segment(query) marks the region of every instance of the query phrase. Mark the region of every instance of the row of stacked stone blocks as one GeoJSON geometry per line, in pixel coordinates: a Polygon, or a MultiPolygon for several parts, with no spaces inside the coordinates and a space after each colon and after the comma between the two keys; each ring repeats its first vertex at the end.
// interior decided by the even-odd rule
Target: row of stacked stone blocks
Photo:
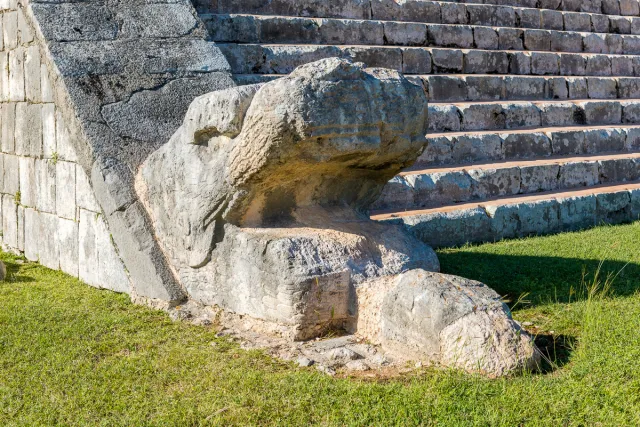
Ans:
{"type": "Polygon", "coordinates": [[[497,103],[439,104],[431,104],[429,108],[429,131],[434,132],[443,132],[476,131],[510,129],[533,127],[556,127],[590,125],[615,125],[640,123],[640,105],[638,101],[598,100],[573,102],[553,101],[524,101],[497,103]]]}
{"type": "Polygon", "coordinates": [[[441,172],[426,172],[395,177],[387,186],[382,196],[375,205],[375,209],[414,209],[436,207],[446,204],[465,202],[570,189],[579,190],[592,186],[635,181],[640,179],[640,158],[635,154],[631,156],[602,160],[591,160],[587,158],[580,161],[552,162],[545,164],[524,164],[483,169],[472,166],[441,172]]]}
{"type": "Polygon", "coordinates": [[[520,131],[497,133],[442,134],[430,136],[428,146],[419,159],[416,166],[440,166],[464,164],[470,164],[475,162],[510,161],[521,159],[546,158],[552,156],[564,156],[593,155],[604,152],[613,153],[622,153],[640,150],[640,127],[609,127],[588,129],[576,128],[565,128],[551,129],[544,132],[530,131],[520,131]]]}
{"type": "MultiPolygon", "coordinates": [[[[585,28],[583,23],[592,14],[600,14],[624,16],[640,16],[640,8],[637,0],[486,0],[481,4],[476,4],[477,0],[455,2],[422,0],[399,2],[391,0],[375,0],[324,2],[320,1],[302,2],[291,0],[259,0],[251,2],[252,12],[267,15],[283,15],[329,17],[359,19],[381,19],[441,23],[446,24],[465,23],[477,25],[495,25],[501,23],[507,26],[515,26],[518,22],[524,26],[534,25],[544,19],[550,29],[585,28]]],[[[195,0],[196,7],[203,13],[246,13],[247,5],[233,0],[195,0]]],[[[603,22],[598,19],[595,23],[600,30],[604,28],[603,22]]]]}
{"type": "Polygon", "coordinates": [[[417,236],[435,247],[447,247],[456,246],[466,242],[472,243],[491,242],[505,239],[525,237],[533,235],[557,233],[563,231],[578,230],[608,223],[621,223],[640,219],[640,190],[618,190],[610,193],[552,197],[546,200],[526,201],[519,203],[501,204],[497,202],[487,202],[480,206],[452,211],[418,214],[401,218],[386,218],[387,222],[403,224],[417,236]]]}
{"type": "Polygon", "coordinates": [[[77,164],[77,158],[65,123],[53,100],[52,85],[49,69],[33,36],[33,32],[19,7],[5,2],[1,18],[2,34],[0,41],[0,115],[1,119],[0,164],[0,212],[2,220],[2,244],[5,249],[24,254],[29,260],[38,261],[50,268],[62,270],[94,286],[104,287],[119,291],[128,291],[128,277],[111,240],[85,171],[77,164]]]}
{"type": "Polygon", "coordinates": [[[470,75],[466,76],[452,75],[427,75],[409,77],[418,84],[422,84],[431,102],[477,101],[567,99],[640,99],[640,79],[633,77],[566,77],[562,76],[554,77],[500,75],[470,75]]]}
{"type": "MultiPolygon", "coordinates": [[[[208,23],[212,38],[218,42],[261,43],[340,44],[360,45],[381,46],[385,45],[447,47],[467,49],[548,51],[557,52],[625,54],[636,54],[640,52],[640,36],[629,34],[605,33],[576,31],[564,31],[541,29],[523,29],[507,27],[497,27],[388,21],[325,19],[294,17],[271,17],[244,15],[214,15],[209,18],[208,23]]],[[[629,18],[621,18],[630,25],[629,18]]]]}
{"type": "Polygon", "coordinates": [[[412,47],[346,46],[312,45],[296,46],[283,45],[232,44],[220,44],[221,49],[225,54],[235,74],[287,74],[300,65],[329,57],[338,57],[366,63],[375,67],[391,68],[409,74],[455,73],[476,74],[554,75],[573,76],[640,76],[640,58],[633,56],[602,54],[594,54],[582,55],[578,53],[475,50],[425,47],[421,48],[412,47]]]}

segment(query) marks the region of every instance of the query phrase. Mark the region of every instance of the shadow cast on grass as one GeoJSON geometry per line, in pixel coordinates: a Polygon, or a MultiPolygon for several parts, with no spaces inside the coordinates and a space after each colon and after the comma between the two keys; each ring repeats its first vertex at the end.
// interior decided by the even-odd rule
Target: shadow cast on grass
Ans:
{"type": "MultiPolygon", "coordinates": [[[[587,283],[591,282],[602,260],[534,256],[519,256],[459,251],[461,252],[438,253],[443,273],[456,275],[480,281],[488,285],[501,295],[512,305],[524,294],[527,294],[527,308],[549,303],[566,303],[576,300],[578,293],[584,291],[581,281],[583,274],[587,283]]],[[[611,289],[614,296],[628,296],[634,294],[640,287],[640,264],[604,260],[599,276],[603,281],[608,274],[617,275],[611,289]]]]}
{"type": "Polygon", "coordinates": [[[568,363],[572,352],[575,348],[576,338],[572,336],[562,335],[539,334],[535,336],[535,344],[542,354],[542,361],[539,373],[543,374],[550,373],[562,367],[568,363]]]}
{"type": "Polygon", "coordinates": [[[37,281],[32,277],[26,275],[17,274],[20,270],[21,265],[15,262],[7,260],[3,260],[6,267],[6,277],[4,281],[0,283],[0,284],[7,283],[31,283],[37,281]]]}
{"type": "MultiPolygon", "coordinates": [[[[640,264],[614,261],[574,258],[510,255],[457,251],[438,253],[443,273],[457,275],[483,282],[501,294],[509,305],[515,308],[529,308],[552,303],[568,303],[585,298],[585,283],[590,284],[599,268],[599,278],[602,282],[609,276],[616,276],[611,285],[611,295],[619,297],[633,295],[640,287],[640,264]],[[523,294],[526,302],[521,304],[523,294]]],[[[539,372],[543,374],[552,372],[568,363],[576,344],[576,336],[539,333],[533,332],[535,342],[544,357],[539,372]]]]}

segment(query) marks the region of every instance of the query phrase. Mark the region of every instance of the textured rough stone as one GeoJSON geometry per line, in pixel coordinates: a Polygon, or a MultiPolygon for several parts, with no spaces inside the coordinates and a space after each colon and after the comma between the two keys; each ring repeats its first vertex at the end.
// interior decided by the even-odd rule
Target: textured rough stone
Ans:
{"type": "Polygon", "coordinates": [[[561,131],[559,132],[555,132],[551,134],[552,144],[553,155],[565,155],[580,154],[585,152],[585,134],[580,131],[561,131]]]}
{"type": "Polygon", "coordinates": [[[169,142],[144,163],[137,189],[147,204],[155,230],[190,296],[206,304],[217,304],[233,311],[291,326],[294,339],[316,336],[324,327],[346,320],[349,286],[370,278],[399,273],[413,267],[438,268],[434,252],[397,227],[372,223],[358,214],[376,200],[388,180],[415,160],[425,146],[427,103],[424,91],[393,71],[373,69],[338,59],[330,59],[300,67],[288,77],[262,85],[208,94],[192,103],[183,125],[169,142]],[[334,296],[331,303],[306,298],[319,292],[334,296]],[[295,264],[286,261],[288,253],[295,254],[295,264]],[[389,248],[381,242],[394,242],[389,248]],[[306,170],[302,180],[299,170],[306,170]]]}
{"type": "Polygon", "coordinates": [[[560,167],[557,165],[543,165],[535,166],[520,166],[520,186],[519,190],[523,193],[532,193],[555,190],[558,185],[558,176],[560,167]]]}
{"type": "Polygon", "coordinates": [[[13,195],[20,191],[20,180],[19,157],[11,155],[3,155],[2,158],[3,163],[2,178],[2,193],[13,195]]]}
{"type": "Polygon", "coordinates": [[[516,167],[511,168],[492,169],[469,169],[468,173],[471,179],[472,194],[475,198],[484,199],[495,197],[514,195],[519,193],[520,189],[520,170],[516,167]]]}
{"type": "Polygon", "coordinates": [[[66,273],[76,277],[79,275],[79,235],[78,233],[79,229],[78,222],[61,218],[59,217],[57,227],[57,237],[59,242],[60,260],[60,269],[66,273]]]}
{"type": "Polygon", "coordinates": [[[25,101],[24,67],[24,48],[19,48],[9,52],[8,56],[9,72],[9,100],[17,102],[25,101]]]}
{"type": "Polygon", "coordinates": [[[599,172],[597,162],[570,162],[562,165],[558,179],[561,188],[571,188],[592,186],[598,183],[599,177],[599,172]]]}
{"type": "Polygon", "coordinates": [[[493,240],[490,219],[484,209],[479,208],[464,209],[448,212],[441,212],[418,215],[402,218],[402,224],[421,240],[434,247],[448,247],[462,245],[466,243],[473,243],[489,241],[493,240]]]}
{"type": "Polygon", "coordinates": [[[502,158],[502,143],[501,139],[498,135],[490,134],[485,134],[481,135],[466,135],[455,137],[451,153],[452,160],[456,163],[470,163],[478,161],[498,160],[502,158]]]}
{"type": "Polygon", "coordinates": [[[1,136],[2,134],[1,149],[2,151],[8,153],[15,153],[15,125],[16,103],[3,103],[2,108],[1,123],[2,129],[1,136]]]}
{"type": "Polygon", "coordinates": [[[35,178],[36,196],[35,207],[39,212],[56,213],[56,166],[53,162],[45,160],[35,160],[35,178]]]}
{"type": "Polygon", "coordinates": [[[36,184],[36,172],[35,159],[27,157],[19,157],[20,194],[19,196],[19,200],[22,205],[29,207],[35,207],[38,195],[38,188],[36,184]]]}
{"type": "Polygon", "coordinates": [[[81,209],[79,213],[79,253],[78,257],[79,269],[79,278],[86,283],[95,287],[100,287],[99,273],[97,266],[99,265],[98,260],[98,249],[96,246],[96,234],[97,214],[93,212],[87,211],[81,209]]]}
{"type": "Polygon", "coordinates": [[[383,209],[408,209],[416,206],[415,195],[414,188],[401,176],[395,177],[386,184],[378,200],[372,205],[372,209],[378,210],[383,209]]]}
{"type": "Polygon", "coordinates": [[[525,158],[529,158],[549,156],[552,152],[551,145],[551,141],[548,136],[542,133],[528,133],[524,134],[504,134],[502,145],[504,151],[504,155],[506,159],[525,158]]]}
{"type": "Polygon", "coordinates": [[[610,128],[608,129],[600,129],[588,130],[584,132],[585,136],[585,152],[591,154],[606,152],[615,152],[624,150],[626,138],[625,132],[621,129],[610,128]]]}
{"type": "Polygon", "coordinates": [[[17,205],[14,196],[6,195],[2,195],[2,226],[3,234],[2,239],[3,243],[9,247],[14,248],[18,248],[18,222],[17,205]]]}
{"type": "Polygon", "coordinates": [[[76,219],[76,164],[63,161],[58,161],[55,165],[56,172],[55,175],[56,182],[55,189],[55,212],[59,217],[74,220],[76,219]]]}
{"type": "MultiPolygon", "coordinates": [[[[539,355],[532,340],[512,318],[509,310],[496,293],[484,284],[462,278],[419,270],[413,270],[396,277],[385,292],[378,291],[374,283],[369,291],[382,293],[381,302],[373,296],[365,308],[361,308],[360,316],[367,318],[366,308],[381,318],[378,332],[370,335],[382,343],[383,348],[407,358],[439,363],[473,372],[479,372],[495,376],[525,370],[537,370],[539,361],[539,355]]],[[[364,298],[368,289],[359,289],[358,293],[364,298]]]]}
{"type": "Polygon", "coordinates": [[[468,175],[462,171],[457,171],[453,172],[448,172],[419,175],[409,175],[405,178],[409,184],[414,190],[414,202],[416,206],[424,207],[437,205],[449,202],[459,202],[469,200],[472,194],[471,181],[468,175]]]}
{"type": "Polygon", "coordinates": [[[461,131],[461,114],[456,106],[452,105],[433,105],[428,107],[429,127],[429,131],[434,132],[457,131],[461,131]]]}
{"type": "Polygon", "coordinates": [[[596,224],[596,198],[593,194],[586,196],[579,196],[562,198],[558,200],[559,204],[559,217],[563,230],[574,231],[595,226],[596,224]]]}
{"type": "Polygon", "coordinates": [[[631,208],[631,194],[627,191],[621,191],[619,192],[597,194],[596,197],[597,206],[596,213],[596,218],[598,223],[618,223],[630,221],[632,219],[631,208]]]}

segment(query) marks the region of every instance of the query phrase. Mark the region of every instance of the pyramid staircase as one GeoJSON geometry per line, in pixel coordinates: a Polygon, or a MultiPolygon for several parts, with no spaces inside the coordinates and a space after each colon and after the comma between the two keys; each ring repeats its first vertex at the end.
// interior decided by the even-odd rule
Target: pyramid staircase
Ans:
{"type": "Polygon", "coordinates": [[[254,0],[243,2],[228,0],[196,0],[196,5],[213,41],[217,42],[229,61],[236,83],[245,84],[267,81],[289,73],[299,65],[327,57],[345,57],[374,66],[397,69],[423,87],[429,98],[429,145],[414,167],[391,180],[371,214],[374,219],[402,223],[427,243],[439,247],[580,229],[600,224],[632,221],[640,215],[640,3],[636,0],[493,0],[480,3],[406,0],[254,0]]]}

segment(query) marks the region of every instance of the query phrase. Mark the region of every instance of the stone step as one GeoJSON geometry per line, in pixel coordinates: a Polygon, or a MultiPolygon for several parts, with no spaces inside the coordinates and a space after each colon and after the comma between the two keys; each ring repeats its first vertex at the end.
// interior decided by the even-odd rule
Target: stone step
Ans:
{"type": "Polygon", "coordinates": [[[553,158],[504,162],[493,162],[443,168],[433,168],[403,173],[393,179],[385,188],[381,196],[371,209],[377,210],[384,209],[406,210],[441,206],[499,197],[505,197],[535,193],[572,189],[640,180],[640,152],[602,155],[553,158]]]}
{"type": "Polygon", "coordinates": [[[638,0],[464,0],[460,3],[474,4],[483,3],[483,4],[504,5],[555,10],[566,11],[601,13],[607,15],[639,16],[638,8],[638,0]]]}
{"type": "Polygon", "coordinates": [[[516,50],[581,53],[640,54],[640,35],[600,33],[481,26],[415,23],[410,22],[274,16],[246,15],[207,15],[205,21],[213,41],[225,43],[296,44],[390,46],[422,46],[470,49],[474,48],[492,50],[516,50]]]}
{"type": "Polygon", "coordinates": [[[381,67],[394,69],[407,74],[508,74],[518,75],[599,76],[640,76],[640,56],[611,54],[585,54],[550,52],[539,52],[419,47],[358,46],[310,45],[283,45],[219,43],[218,45],[225,55],[231,66],[233,73],[246,75],[257,74],[288,74],[298,66],[321,59],[332,57],[347,58],[365,63],[371,67],[381,67]]]}
{"type": "Polygon", "coordinates": [[[447,132],[456,132],[548,127],[636,124],[640,124],[640,100],[635,99],[627,100],[585,100],[505,101],[450,103],[430,103],[429,108],[429,131],[434,133],[447,132]]]}
{"type": "MultiPolygon", "coordinates": [[[[579,99],[621,99],[640,98],[640,78],[628,77],[574,76],[573,77],[493,75],[446,75],[437,75],[409,76],[413,81],[423,85],[428,95],[430,102],[453,102],[476,101],[511,100],[579,99]]],[[[260,83],[281,77],[283,75],[236,75],[235,80],[240,85],[260,83]]]]}
{"type": "MultiPolygon", "coordinates": [[[[509,24],[513,20],[528,24],[547,19],[551,25],[566,24],[564,20],[559,20],[558,13],[567,12],[577,12],[575,15],[640,16],[640,8],[637,0],[493,0],[445,1],[413,0],[404,1],[384,0],[340,0],[336,1],[316,0],[253,0],[249,2],[241,2],[234,0],[193,0],[200,13],[246,13],[257,14],[359,19],[386,19],[441,23],[471,23],[463,20],[482,20],[489,19],[493,22],[504,21],[509,24]]],[[[585,19],[578,16],[569,20],[569,24],[585,19]]],[[[600,18],[596,18],[595,25],[599,24],[600,18]]]]}
{"type": "Polygon", "coordinates": [[[442,167],[461,164],[472,164],[482,162],[493,162],[538,159],[557,156],[575,156],[594,155],[606,153],[628,153],[640,150],[640,126],[613,127],[606,126],[589,126],[544,128],[501,131],[488,131],[436,134],[427,134],[429,144],[414,166],[415,170],[430,167],[442,167]]]}
{"type": "Polygon", "coordinates": [[[568,190],[498,198],[425,210],[372,212],[371,219],[401,224],[423,241],[435,247],[451,247],[472,243],[491,242],[503,239],[549,234],[588,228],[603,223],[617,224],[636,220],[640,217],[640,182],[595,186],[579,190],[568,190]]]}
{"type": "Polygon", "coordinates": [[[221,4],[217,10],[211,10],[201,15],[205,22],[210,21],[212,15],[239,14],[325,18],[411,22],[441,24],[476,25],[481,26],[575,31],[601,33],[640,34],[640,18],[636,16],[606,15],[597,13],[577,12],[566,12],[554,10],[485,4],[469,4],[434,1],[405,2],[404,3],[394,2],[374,2],[372,10],[368,13],[353,13],[352,9],[315,10],[311,13],[307,10],[299,10],[288,8],[279,10],[277,2],[270,2],[261,8],[253,9],[237,2],[230,4],[221,4]]]}
{"type": "Polygon", "coordinates": [[[420,77],[427,92],[431,102],[515,100],[574,99],[617,99],[640,98],[640,79],[633,77],[566,76],[524,76],[502,75],[425,75],[420,77]]]}

